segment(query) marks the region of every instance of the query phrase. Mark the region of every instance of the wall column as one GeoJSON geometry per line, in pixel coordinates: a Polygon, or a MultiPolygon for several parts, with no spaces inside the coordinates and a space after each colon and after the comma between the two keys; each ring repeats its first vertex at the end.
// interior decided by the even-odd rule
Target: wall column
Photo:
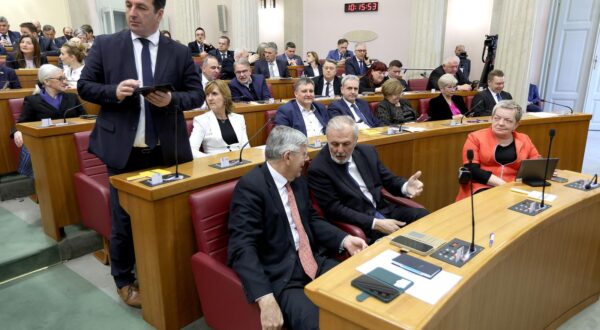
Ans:
{"type": "MultiPolygon", "coordinates": [[[[303,58],[307,50],[304,50],[303,43],[303,1],[286,1],[284,7],[284,43],[291,41],[295,43],[296,47],[296,54],[303,58]]],[[[285,49],[285,43],[279,52],[282,53],[285,49]]]]}
{"type": "Polygon", "coordinates": [[[254,0],[232,0],[231,13],[232,24],[231,35],[231,49],[244,48],[249,51],[256,51],[259,41],[258,1],[254,0]]]}
{"type": "MultiPolygon", "coordinates": [[[[411,4],[411,35],[409,56],[408,61],[403,66],[407,68],[429,68],[433,69],[437,67],[442,63],[446,10],[446,0],[432,0],[428,1],[413,1],[411,4]]],[[[405,78],[419,78],[420,71],[408,71],[405,78]]]]}
{"type": "Polygon", "coordinates": [[[200,12],[202,8],[200,1],[194,0],[176,0],[169,3],[175,6],[174,19],[171,25],[174,25],[173,38],[179,40],[182,44],[187,45],[188,42],[195,39],[195,29],[199,26],[201,26],[200,12]]]}

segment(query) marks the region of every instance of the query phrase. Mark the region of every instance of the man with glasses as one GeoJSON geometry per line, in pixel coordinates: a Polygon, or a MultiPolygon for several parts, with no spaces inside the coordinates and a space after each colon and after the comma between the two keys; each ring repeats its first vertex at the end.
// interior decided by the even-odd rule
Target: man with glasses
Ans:
{"type": "Polygon", "coordinates": [[[442,65],[437,68],[431,72],[428,82],[427,86],[427,90],[438,89],[438,81],[441,76],[445,74],[449,74],[454,75],[458,82],[457,90],[468,91],[472,90],[471,83],[461,70],[459,70],[459,66],[460,60],[458,56],[453,55],[445,59],[442,65]]]}
{"type": "Polygon", "coordinates": [[[229,87],[231,91],[234,102],[249,101],[254,101],[269,100],[271,96],[264,77],[259,74],[251,74],[251,69],[250,64],[246,59],[242,59],[234,63],[234,71],[236,78],[229,83],[229,87]]]}
{"type": "Polygon", "coordinates": [[[360,42],[355,45],[355,56],[354,56],[345,61],[345,73],[348,75],[352,75],[361,76],[365,75],[371,64],[367,56],[367,52],[366,43],[360,42]]]}
{"type": "Polygon", "coordinates": [[[341,95],[341,79],[336,76],[337,70],[337,63],[330,59],[326,59],[322,67],[323,74],[312,78],[314,82],[315,86],[315,96],[332,97],[341,95]]]}

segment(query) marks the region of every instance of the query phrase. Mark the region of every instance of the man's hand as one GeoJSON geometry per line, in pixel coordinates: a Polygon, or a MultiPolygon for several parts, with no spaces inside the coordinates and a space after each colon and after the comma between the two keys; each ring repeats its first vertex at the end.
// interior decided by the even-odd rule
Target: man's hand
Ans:
{"type": "Polygon", "coordinates": [[[422,173],[421,171],[418,171],[410,177],[407,182],[406,187],[407,197],[412,198],[418,196],[422,193],[423,187],[423,183],[419,180],[418,180],[422,173]]]}
{"type": "Polygon", "coordinates": [[[260,56],[257,54],[251,54],[253,55],[249,55],[248,60],[250,64],[251,62],[251,64],[257,61],[258,59],[259,61],[260,56]]]}
{"type": "Polygon", "coordinates": [[[259,306],[261,312],[260,316],[261,320],[262,329],[266,330],[275,329],[279,329],[284,325],[283,316],[279,307],[272,293],[271,293],[260,298],[257,302],[259,306]]]}
{"type": "Polygon", "coordinates": [[[118,84],[116,91],[116,96],[119,101],[121,101],[127,97],[132,96],[135,91],[139,86],[140,85],[139,81],[131,79],[130,79],[122,81],[118,84]]]}
{"type": "Polygon", "coordinates": [[[16,131],[13,136],[14,142],[17,147],[21,147],[23,145],[23,141],[22,134],[20,131],[16,131]]]}
{"type": "Polygon", "coordinates": [[[402,227],[406,225],[406,222],[399,221],[394,219],[376,219],[375,222],[374,229],[378,231],[386,234],[390,234],[396,231],[402,227]]]}
{"type": "Polygon", "coordinates": [[[367,247],[367,245],[365,241],[361,238],[354,236],[349,235],[344,238],[342,245],[347,252],[351,255],[353,255],[361,251],[367,247]]]}
{"type": "Polygon", "coordinates": [[[158,107],[165,107],[169,105],[171,101],[171,92],[166,92],[156,91],[154,92],[149,94],[144,98],[149,102],[154,105],[158,107]]]}

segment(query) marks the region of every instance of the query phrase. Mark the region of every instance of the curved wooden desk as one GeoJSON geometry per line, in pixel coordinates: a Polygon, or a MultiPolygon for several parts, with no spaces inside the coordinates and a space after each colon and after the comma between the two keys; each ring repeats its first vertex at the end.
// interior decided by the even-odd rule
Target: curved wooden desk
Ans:
{"type": "MultiPolygon", "coordinates": [[[[457,237],[469,241],[471,236],[470,203],[468,199],[448,206],[402,229],[377,243],[310,283],[305,289],[308,297],[320,307],[320,325],[322,329],[530,329],[555,328],[585,307],[599,299],[600,286],[600,189],[584,192],[565,187],[555,182],[546,191],[559,196],[550,209],[532,218],[506,209],[524,199],[524,195],[511,192],[510,188],[515,186],[530,190],[535,189],[515,182],[475,195],[476,243],[486,248],[463,268],[453,267],[430,257],[424,258],[429,262],[442,266],[444,270],[462,276],[460,282],[434,306],[405,293],[387,305],[371,298],[361,303],[354,299],[360,292],[349,284],[359,273],[355,268],[387,249],[398,251],[389,241],[389,237],[414,230],[447,240],[457,237]],[[496,239],[492,247],[488,247],[488,234],[494,231],[496,239]]],[[[561,175],[573,180],[590,177],[562,170],[561,175]]]]}

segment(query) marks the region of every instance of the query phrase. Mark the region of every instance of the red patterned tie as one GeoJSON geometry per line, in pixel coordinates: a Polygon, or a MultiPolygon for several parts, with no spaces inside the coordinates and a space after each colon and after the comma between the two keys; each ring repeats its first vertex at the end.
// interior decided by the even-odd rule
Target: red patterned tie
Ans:
{"type": "Polygon", "coordinates": [[[310,246],[307,235],[302,224],[300,216],[294,195],[291,187],[288,182],[285,187],[286,187],[288,194],[288,200],[291,211],[293,221],[296,227],[299,237],[299,248],[298,252],[300,259],[302,265],[306,274],[313,280],[316,276],[318,267],[310,246]]]}

